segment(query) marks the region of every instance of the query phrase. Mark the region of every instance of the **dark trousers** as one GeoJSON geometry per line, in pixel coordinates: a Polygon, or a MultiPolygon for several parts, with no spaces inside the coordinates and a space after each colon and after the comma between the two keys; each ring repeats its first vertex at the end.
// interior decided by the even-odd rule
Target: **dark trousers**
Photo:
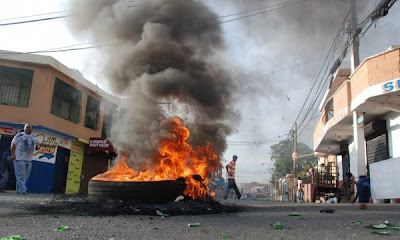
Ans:
{"type": "Polygon", "coordinates": [[[241,197],[241,195],[239,190],[236,184],[235,179],[232,179],[228,178],[228,185],[225,192],[224,198],[225,200],[228,196],[232,188],[234,190],[239,200],[241,197]]]}

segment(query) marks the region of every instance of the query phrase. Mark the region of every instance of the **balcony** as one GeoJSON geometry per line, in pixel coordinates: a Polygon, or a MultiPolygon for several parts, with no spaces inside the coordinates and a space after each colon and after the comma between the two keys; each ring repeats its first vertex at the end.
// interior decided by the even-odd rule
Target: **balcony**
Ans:
{"type": "Polygon", "coordinates": [[[355,111],[363,114],[363,123],[367,124],[390,112],[400,112],[400,72],[399,68],[400,58],[400,48],[398,47],[366,59],[362,63],[351,76],[346,79],[347,69],[340,69],[336,74],[331,87],[323,101],[320,113],[320,117],[314,131],[314,152],[330,155],[338,155],[341,151],[340,147],[342,142],[346,142],[353,134],[352,124],[353,124],[352,112],[355,111]]]}
{"type": "Polygon", "coordinates": [[[351,72],[347,69],[342,69],[337,72],[331,87],[328,92],[327,97],[321,110],[321,114],[315,129],[314,132],[314,151],[319,153],[328,154],[337,154],[341,151],[340,148],[341,142],[346,140],[352,136],[352,127],[351,98],[351,85],[348,77],[351,72]]]}
{"type": "Polygon", "coordinates": [[[400,64],[400,47],[371,57],[367,59],[359,66],[351,77],[352,88],[351,93],[352,97],[351,110],[364,113],[364,122],[367,123],[391,111],[400,112],[400,64]]]}

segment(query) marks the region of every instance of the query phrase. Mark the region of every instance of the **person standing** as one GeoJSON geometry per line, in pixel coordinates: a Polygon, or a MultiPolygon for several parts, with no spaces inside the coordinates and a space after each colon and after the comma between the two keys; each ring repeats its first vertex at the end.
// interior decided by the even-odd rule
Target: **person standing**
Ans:
{"type": "Polygon", "coordinates": [[[8,181],[10,172],[11,172],[11,163],[12,165],[11,158],[11,153],[9,148],[4,152],[0,161],[0,192],[4,192],[4,189],[8,181]]]}
{"type": "Polygon", "coordinates": [[[51,145],[41,143],[37,137],[32,134],[32,125],[26,124],[24,127],[24,131],[17,133],[14,137],[11,143],[11,157],[13,161],[14,171],[16,179],[16,194],[27,194],[27,190],[26,183],[30,175],[32,167],[32,162],[31,162],[35,148],[36,150],[43,146],[47,147],[51,145]]]}
{"type": "Polygon", "coordinates": [[[313,166],[312,163],[309,163],[307,177],[311,178],[310,179],[310,183],[313,184],[314,182],[315,171],[313,166]]]}
{"type": "Polygon", "coordinates": [[[232,160],[226,165],[226,169],[228,176],[228,185],[223,198],[226,200],[232,188],[234,190],[236,194],[238,199],[242,198],[239,190],[236,184],[235,179],[236,162],[238,158],[238,156],[237,155],[233,155],[232,160]]]}
{"type": "Polygon", "coordinates": [[[297,189],[297,198],[298,202],[303,202],[304,198],[304,192],[303,188],[304,188],[302,181],[302,179],[299,175],[296,185],[297,189]]]}

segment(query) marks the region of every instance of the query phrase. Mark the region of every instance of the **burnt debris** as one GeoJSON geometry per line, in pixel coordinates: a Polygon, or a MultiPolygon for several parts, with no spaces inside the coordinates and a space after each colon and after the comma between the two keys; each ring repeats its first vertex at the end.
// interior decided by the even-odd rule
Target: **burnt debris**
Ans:
{"type": "Polygon", "coordinates": [[[191,200],[186,198],[181,201],[175,201],[157,204],[152,204],[135,201],[106,200],[101,202],[91,202],[87,196],[84,196],[79,198],[64,196],[48,203],[37,206],[32,206],[28,209],[36,214],[74,215],[81,216],[107,216],[130,215],[145,215],[162,216],[195,215],[228,213],[242,211],[244,208],[234,205],[224,205],[214,199],[209,197],[204,200],[191,200]]]}

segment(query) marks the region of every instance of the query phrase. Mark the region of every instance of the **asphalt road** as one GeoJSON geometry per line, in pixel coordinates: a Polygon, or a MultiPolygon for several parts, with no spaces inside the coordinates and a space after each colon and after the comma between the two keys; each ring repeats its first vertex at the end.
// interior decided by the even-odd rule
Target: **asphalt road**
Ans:
{"type": "Polygon", "coordinates": [[[189,239],[193,240],[202,239],[309,239],[400,239],[400,230],[390,229],[369,229],[364,226],[371,225],[377,225],[386,221],[400,228],[400,204],[368,204],[368,209],[361,210],[358,204],[337,204],[289,203],[273,202],[265,200],[255,200],[223,201],[224,205],[235,205],[243,207],[243,211],[224,214],[186,215],[165,217],[144,215],[90,216],[81,216],[66,214],[38,214],[32,211],[32,207],[39,207],[52,202],[54,195],[40,195],[30,194],[26,196],[18,196],[14,192],[0,193],[0,238],[18,235],[29,240],[58,239],[113,239],[117,240],[128,239],[189,239]],[[69,226],[67,231],[55,231],[59,226],[69,226]],[[371,233],[375,231],[385,231],[391,235],[380,235],[371,233]],[[272,225],[279,223],[283,226],[284,230],[275,229],[272,225]],[[321,213],[320,209],[333,209],[334,213],[321,213]],[[188,227],[189,223],[198,223],[199,226],[188,227]],[[292,214],[299,214],[302,216],[288,216],[292,214]],[[354,224],[355,220],[363,223],[354,224]]]}

